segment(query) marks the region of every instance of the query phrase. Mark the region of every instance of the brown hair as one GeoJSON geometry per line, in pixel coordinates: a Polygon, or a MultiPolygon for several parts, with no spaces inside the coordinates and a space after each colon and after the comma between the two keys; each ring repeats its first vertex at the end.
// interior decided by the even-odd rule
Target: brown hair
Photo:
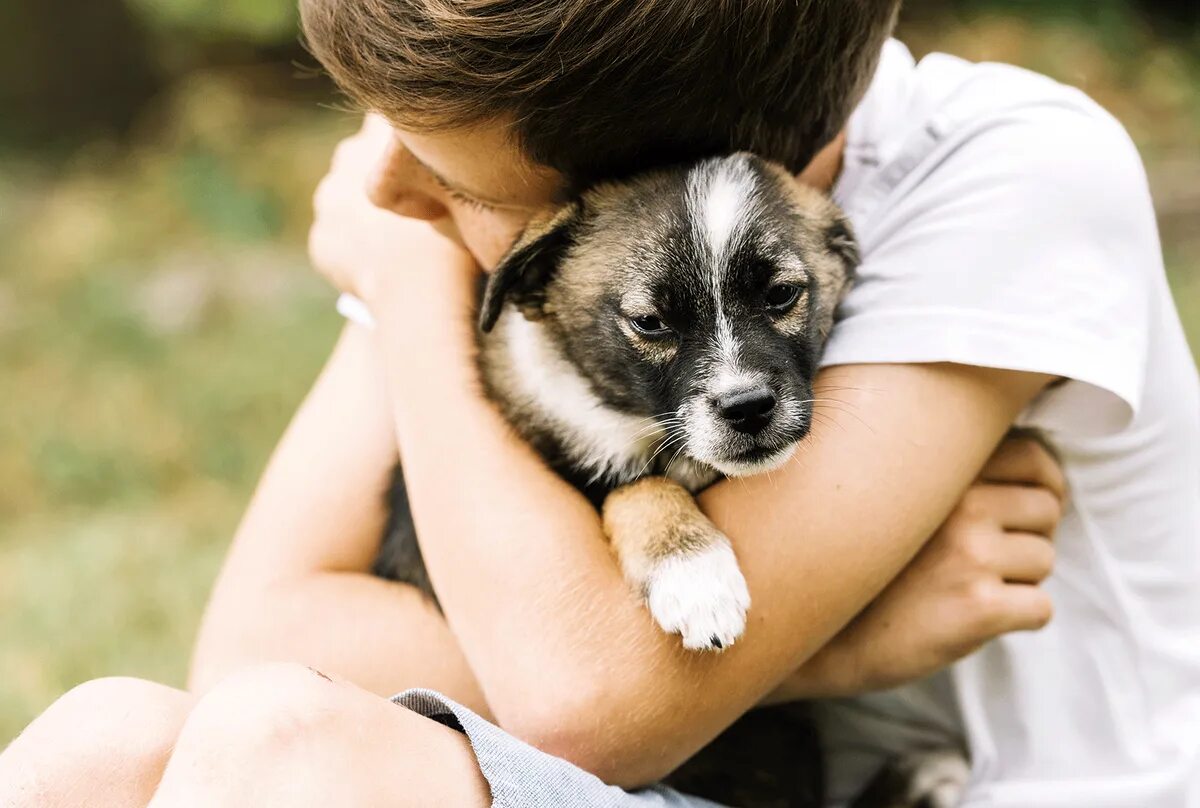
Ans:
{"type": "Polygon", "coordinates": [[[511,119],[516,141],[533,160],[560,170],[575,187],[653,166],[746,149],[799,171],[840,130],[874,70],[882,44],[892,29],[900,0],[301,0],[302,21],[310,49],[354,100],[405,127],[423,129],[511,119]]]}

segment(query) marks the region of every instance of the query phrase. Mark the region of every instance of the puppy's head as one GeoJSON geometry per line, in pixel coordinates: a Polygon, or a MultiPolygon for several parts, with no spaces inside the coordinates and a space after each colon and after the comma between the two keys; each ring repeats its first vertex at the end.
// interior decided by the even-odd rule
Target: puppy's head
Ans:
{"type": "Polygon", "coordinates": [[[744,153],[594,188],[553,215],[532,223],[493,273],[482,303],[481,328],[490,330],[507,301],[536,321],[585,378],[605,405],[624,412],[656,418],[668,457],[679,450],[729,476],[749,474],[780,466],[810,427],[812,387],[822,344],[832,325],[834,311],[859,259],[847,221],[825,196],[799,185],[785,170],[744,153]]]}

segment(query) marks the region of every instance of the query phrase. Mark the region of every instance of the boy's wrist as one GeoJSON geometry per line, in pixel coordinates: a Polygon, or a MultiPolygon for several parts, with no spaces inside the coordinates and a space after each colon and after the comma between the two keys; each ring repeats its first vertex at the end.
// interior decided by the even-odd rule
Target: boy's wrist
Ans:
{"type": "Polygon", "coordinates": [[[861,661],[851,647],[838,635],[793,673],[765,699],[763,703],[780,703],[825,698],[836,698],[857,695],[869,689],[862,677],[861,661]]]}

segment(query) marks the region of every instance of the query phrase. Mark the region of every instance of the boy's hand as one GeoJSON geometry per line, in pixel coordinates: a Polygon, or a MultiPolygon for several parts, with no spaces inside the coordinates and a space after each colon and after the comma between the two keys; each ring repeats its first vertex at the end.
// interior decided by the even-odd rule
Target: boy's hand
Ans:
{"type": "Polygon", "coordinates": [[[821,696],[849,695],[896,686],[931,674],[962,658],[995,637],[1008,632],[1040,629],[1052,618],[1051,598],[1038,586],[1052,571],[1054,556],[1052,538],[1063,513],[1065,483],[1060,467],[1041,443],[1029,437],[1011,436],[1001,445],[949,518],[908,566],[881,595],[806,665],[767,699],[774,702],[821,696]]]}
{"type": "Polygon", "coordinates": [[[371,199],[371,188],[378,184],[376,173],[386,168],[388,150],[395,147],[391,126],[379,116],[367,115],[360,130],[340,143],[335,150],[329,171],[319,184],[314,196],[314,221],[309,234],[309,253],[314,266],[337,289],[357,295],[372,308],[384,287],[391,288],[401,274],[431,275],[450,265],[474,266],[474,261],[464,249],[440,233],[432,222],[403,217],[377,206],[371,199]]]}

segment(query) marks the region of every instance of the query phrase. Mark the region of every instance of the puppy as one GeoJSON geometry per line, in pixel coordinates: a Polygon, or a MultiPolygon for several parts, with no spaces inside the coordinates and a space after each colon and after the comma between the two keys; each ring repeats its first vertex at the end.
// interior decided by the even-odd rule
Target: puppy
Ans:
{"type": "MultiPolygon", "coordinates": [[[[826,197],[797,183],[782,168],[741,153],[595,187],[550,216],[530,224],[489,278],[480,307],[480,367],[487,391],[519,433],[562,475],[602,508],[605,529],[625,576],[664,631],[680,634],[687,649],[721,650],[741,636],[750,597],[729,542],[700,512],[691,495],[723,476],[742,476],[778,469],[808,432],[812,414],[812,382],[836,306],[850,280],[859,255],[847,221],[826,197]]],[[[431,591],[419,554],[399,471],[391,499],[392,517],[376,571],[431,591]]]]}
{"type": "MultiPolygon", "coordinates": [[[[727,538],[700,513],[692,495],[718,479],[766,472],[783,465],[811,428],[812,384],[837,305],[851,281],[860,256],[846,217],[823,195],[799,184],[782,168],[742,152],[595,187],[551,215],[531,222],[488,279],[480,307],[479,361],[485,389],[520,435],[602,511],[604,528],[625,576],[664,631],[680,634],[685,648],[716,652],[733,644],[743,631],[750,596],[727,538]]],[[[667,780],[677,788],[732,806],[821,806],[822,762],[814,727],[800,704],[750,712],[667,780]]],[[[411,521],[402,473],[398,467],[389,496],[390,516],[375,573],[415,585],[434,598],[411,521]]],[[[929,767],[905,760],[879,774],[854,807],[946,805],[921,778],[929,767]]]]}

